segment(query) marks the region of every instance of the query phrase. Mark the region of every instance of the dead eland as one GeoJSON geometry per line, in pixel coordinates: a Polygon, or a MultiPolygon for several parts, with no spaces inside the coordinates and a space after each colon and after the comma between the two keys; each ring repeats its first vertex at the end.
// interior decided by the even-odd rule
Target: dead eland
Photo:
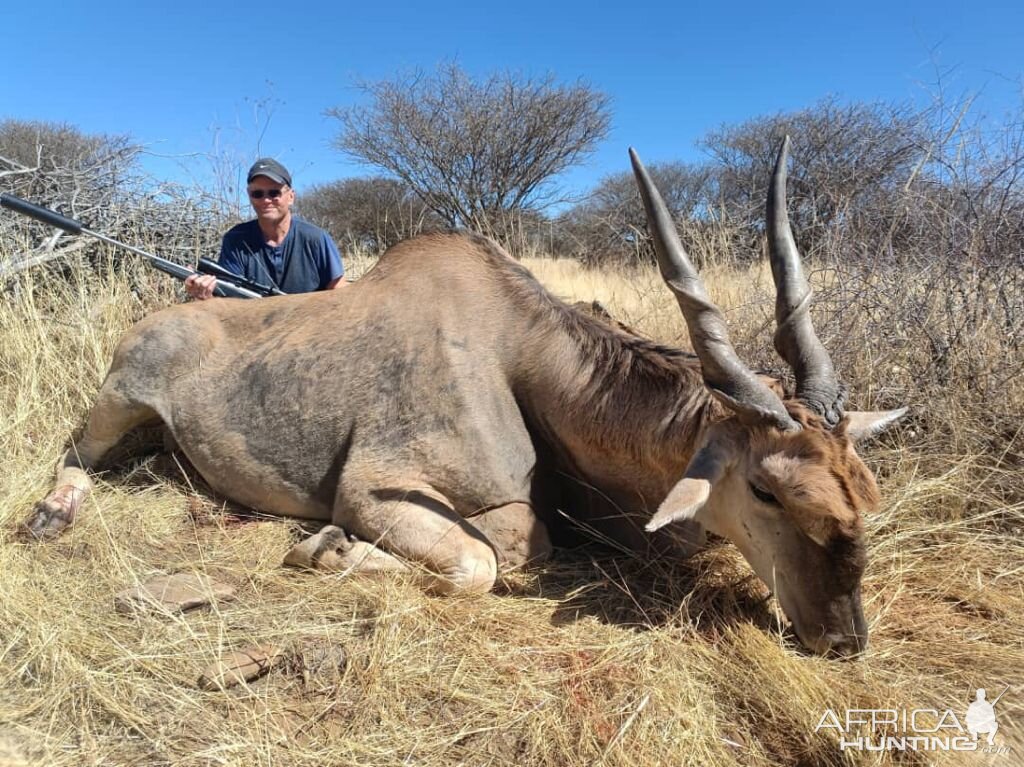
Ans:
{"type": "Polygon", "coordinates": [[[36,538],[55,536],[71,524],[92,486],[89,474],[128,430],[161,420],[194,466],[219,494],[262,511],[330,523],[321,532],[295,546],[285,559],[292,564],[355,571],[405,570],[435,593],[486,592],[493,586],[500,563],[518,564],[549,552],[548,528],[558,509],[614,541],[653,556],[685,556],[702,543],[705,529],[730,540],[775,594],[803,643],[816,652],[848,655],[862,650],[868,638],[859,590],[866,560],[862,516],[879,504],[876,482],[853,446],[897,420],[904,411],[858,412],[844,410],[845,391],[811,325],[810,294],[785,211],[787,140],[779,152],[767,206],[770,260],[777,292],[775,348],[794,371],[795,392],[786,394],[780,381],[756,374],[738,359],[724,323],[680,243],[667,209],[636,156],[632,157],[663,277],[680,304],[696,355],[649,341],[575,310],[555,298],[493,242],[472,234],[427,234],[392,247],[360,282],[345,290],[247,301],[223,299],[170,307],[139,322],[121,341],[83,433],[60,460],[55,488],[34,510],[25,526],[36,538]]]}

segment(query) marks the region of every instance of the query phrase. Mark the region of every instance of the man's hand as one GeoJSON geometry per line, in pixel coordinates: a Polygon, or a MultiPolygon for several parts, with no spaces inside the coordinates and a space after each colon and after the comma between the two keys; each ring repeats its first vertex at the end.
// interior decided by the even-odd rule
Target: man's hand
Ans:
{"type": "Polygon", "coordinates": [[[205,300],[213,297],[216,279],[213,275],[198,274],[198,273],[189,276],[185,281],[185,288],[187,293],[193,298],[199,300],[205,300]]]}

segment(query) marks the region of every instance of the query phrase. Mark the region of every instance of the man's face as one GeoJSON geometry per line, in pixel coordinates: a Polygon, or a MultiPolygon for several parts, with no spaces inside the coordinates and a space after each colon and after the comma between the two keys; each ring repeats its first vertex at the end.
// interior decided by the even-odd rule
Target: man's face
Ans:
{"type": "Polygon", "coordinates": [[[276,182],[265,176],[256,176],[248,183],[248,190],[249,198],[258,219],[263,222],[277,223],[286,217],[295,198],[294,192],[291,187],[276,182]]]}

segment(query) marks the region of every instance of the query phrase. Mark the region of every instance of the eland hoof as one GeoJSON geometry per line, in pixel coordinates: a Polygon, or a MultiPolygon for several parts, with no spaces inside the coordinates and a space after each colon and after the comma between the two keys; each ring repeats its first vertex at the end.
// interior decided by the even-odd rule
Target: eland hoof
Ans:
{"type": "Polygon", "coordinates": [[[357,540],[347,535],[343,529],[333,525],[326,525],[320,532],[293,546],[284,559],[285,565],[308,569],[314,569],[340,572],[350,570],[362,564],[366,559],[371,558],[376,550],[371,544],[357,540]]]}
{"type": "Polygon", "coordinates": [[[342,572],[376,573],[408,569],[405,565],[394,557],[371,544],[346,535],[345,531],[333,525],[327,525],[320,532],[293,546],[284,558],[284,565],[302,568],[342,572]]]}
{"type": "Polygon", "coordinates": [[[32,513],[22,527],[25,537],[34,540],[55,538],[65,531],[74,521],[77,511],[85,496],[85,491],[71,486],[65,486],[55,491],[35,505],[32,513]]]}

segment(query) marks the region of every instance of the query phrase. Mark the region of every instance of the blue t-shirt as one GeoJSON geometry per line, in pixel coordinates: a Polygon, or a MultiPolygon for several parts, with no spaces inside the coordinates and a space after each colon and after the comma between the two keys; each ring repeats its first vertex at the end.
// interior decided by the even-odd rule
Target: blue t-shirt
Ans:
{"type": "Polygon", "coordinates": [[[340,255],[330,236],[323,230],[293,215],[288,233],[278,246],[269,246],[266,241],[256,219],[236,225],[224,235],[219,261],[220,266],[256,282],[277,287],[285,293],[302,293],[325,289],[330,282],[342,276],[344,271],[340,255]]]}

